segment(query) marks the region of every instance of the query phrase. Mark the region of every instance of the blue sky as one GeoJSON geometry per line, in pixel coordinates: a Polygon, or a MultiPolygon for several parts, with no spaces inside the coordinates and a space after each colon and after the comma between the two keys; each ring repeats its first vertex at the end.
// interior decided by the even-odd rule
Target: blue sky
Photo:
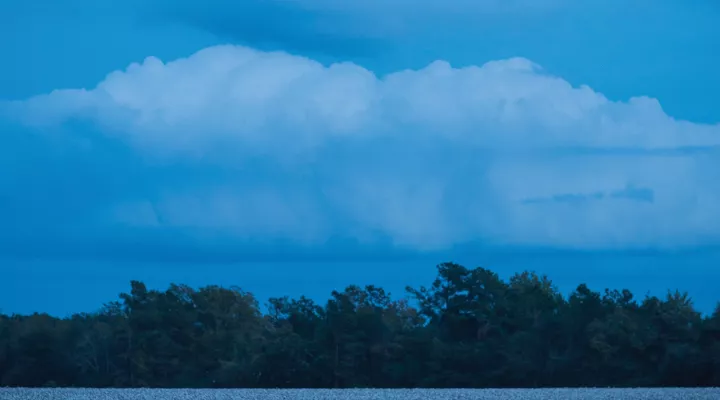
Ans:
{"type": "Polygon", "coordinates": [[[720,113],[717,103],[720,36],[720,5],[710,0],[681,1],[457,0],[434,1],[226,0],[5,0],[0,7],[0,51],[6,61],[0,64],[0,221],[1,308],[7,312],[49,311],[57,314],[94,309],[138,277],[160,287],[170,282],[238,284],[261,296],[307,293],[318,298],[347,283],[375,282],[399,292],[405,284],[430,283],[435,263],[451,259],[493,268],[504,274],[528,268],[548,273],[565,291],[584,280],[596,287],[629,287],[641,294],[679,287],[690,291],[706,311],[714,305],[712,281],[720,264],[720,113]]]}

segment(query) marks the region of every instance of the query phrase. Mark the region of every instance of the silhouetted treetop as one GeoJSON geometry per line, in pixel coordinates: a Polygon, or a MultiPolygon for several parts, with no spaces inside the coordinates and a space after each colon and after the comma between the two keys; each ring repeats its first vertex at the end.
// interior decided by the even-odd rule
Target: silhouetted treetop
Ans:
{"type": "Polygon", "coordinates": [[[408,298],[393,299],[383,288],[353,285],[332,293],[324,305],[307,298],[272,297],[262,310],[255,296],[237,287],[206,286],[198,289],[173,283],[164,291],[147,288],[142,282],[131,281],[130,290],[93,313],[79,313],[63,319],[44,314],[0,316],[0,386],[165,387],[558,387],[587,386],[720,386],[720,304],[713,314],[703,317],[694,307],[689,294],[675,291],[660,297],[648,296],[639,300],[628,290],[593,291],[584,283],[564,297],[548,277],[529,272],[517,273],[506,281],[486,268],[469,269],[453,262],[438,265],[436,279],[427,287],[407,288],[408,298]]]}

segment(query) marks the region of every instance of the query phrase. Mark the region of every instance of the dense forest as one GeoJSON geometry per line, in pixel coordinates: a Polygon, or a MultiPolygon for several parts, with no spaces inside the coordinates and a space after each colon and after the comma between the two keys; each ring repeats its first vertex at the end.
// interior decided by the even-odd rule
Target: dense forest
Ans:
{"type": "Polygon", "coordinates": [[[151,387],[448,387],[720,386],[720,309],[705,317],[695,310],[688,295],[672,291],[665,296],[636,299],[628,290],[595,292],[583,284],[567,296],[560,294],[549,279],[526,271],[504,281],[486,268],[469,269],[453,263],[439,264],[437,277],[430,287],[408,288],[408,299],[394,300],[381,288],[351,286],[340,292],[335,291],[323,306],[307,298],[273,298],[263,308],[253,296],[239,288],[211,286],[198,289],[173,284],[165,291],[149,290],[142,282],[131,282],[131,290],[97,312],[60,319],[45,314],[0,316],[0,386],[151,387]]]}

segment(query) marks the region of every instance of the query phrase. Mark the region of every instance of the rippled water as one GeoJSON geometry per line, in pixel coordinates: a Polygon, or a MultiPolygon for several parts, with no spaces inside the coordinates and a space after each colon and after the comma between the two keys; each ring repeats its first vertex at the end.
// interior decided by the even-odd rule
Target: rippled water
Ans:
{"type": "Polygon", "coordinates": [[[493,400],[554,400],[567,399],[608,400],[612,399],[675,400],[720,400],[720,389],[534,389],[438,390],[415,389],[411,390],[384,390],[362,389],[334,390],[312,390],[308,389],[290,390],[228,390],[116,389],[0,389],[0,400],[227,400],[234,399],[261,400],[335,400],[339,399],[360,400],[412,400],[419,399],[458,400],[482,399],[493,400]]]}

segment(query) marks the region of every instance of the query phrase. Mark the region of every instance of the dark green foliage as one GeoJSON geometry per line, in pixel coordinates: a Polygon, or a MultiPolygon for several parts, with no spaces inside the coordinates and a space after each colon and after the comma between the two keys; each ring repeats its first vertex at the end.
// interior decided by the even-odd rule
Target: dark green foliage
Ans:
{"type": "Polygon", "coordinates": [[[352,286],[333,294],[323,307],[308,299],[271,298],[263,315],[254,296],[237,288],[171,286],[165,291],[150,290],[141,282],[131,282],[130,292],[92,314],[78,314],[62,320],[44,314],[0,316],[0,386],[165,387],[484,387],[627,386],[720,386],[720,306],[713,315],[704,317],[695,310],[687,294],[673,292],[663,298],[649,297],[637,301],[628,290],[596,293],[583,284],[564,298],[547,278],[528,272],[515,275],[507,283],[485,268],[470,269],[449,262],[438,266],[438,277],[429,288],[408,289],[410,299],[394,300],[382,288],[352,286]]]}

